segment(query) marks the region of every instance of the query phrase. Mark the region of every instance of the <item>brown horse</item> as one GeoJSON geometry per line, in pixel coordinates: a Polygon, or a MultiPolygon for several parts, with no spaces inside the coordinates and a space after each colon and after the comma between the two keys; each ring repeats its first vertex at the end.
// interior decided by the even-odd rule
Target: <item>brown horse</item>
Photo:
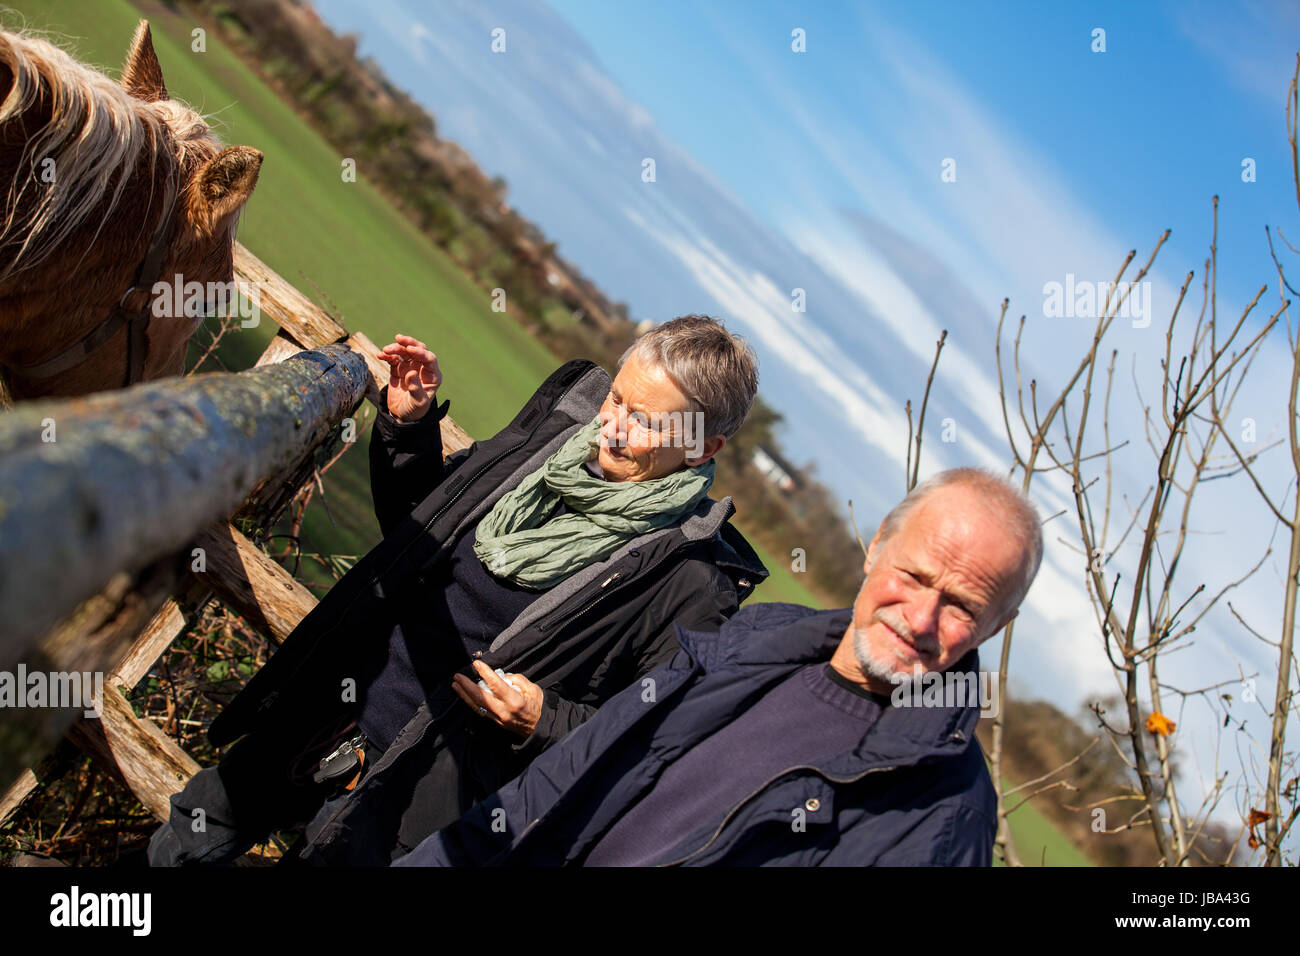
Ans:
{"type": "Polygon", "coordinates": [[[194,308],[173,316],[180,295],[154,295],[155,283],[228,283],[232,280],[234,233],[238,215],[256,183],[263,154],[247,146],[222,147],[200,115],[168,97],[146,20],[139,22],[119,84],[39,38],[0,31],[0,364],[13,399],[78,395],[183,372],[186,343],[203,318],[194,308]]]}

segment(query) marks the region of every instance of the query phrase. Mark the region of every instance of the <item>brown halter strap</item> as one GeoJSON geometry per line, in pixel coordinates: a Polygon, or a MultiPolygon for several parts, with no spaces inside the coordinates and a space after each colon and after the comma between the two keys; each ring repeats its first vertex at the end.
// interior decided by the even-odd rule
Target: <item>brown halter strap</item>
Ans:
{"type": "Polygon", "coordinates": [[[7,373],[31,380],[46,379],[67,371],[84,361],[103,344],[112,338],[123,324],[127,324],[127,355],[125,387],[141,381],[148,350],[147,330],[150,320],[151,290],[159,278],[175,214],[174,190],[169,190],[166,199],[166,210],[132,283],[113,308],[106,319],[80,340],[51,359],[34,365],[22,366],[12,365],[4,367],[7,373]],[[134,311],[128,311],[125,302],[132,294],[142,290],[147,293],[141,307],[134,311]]]}

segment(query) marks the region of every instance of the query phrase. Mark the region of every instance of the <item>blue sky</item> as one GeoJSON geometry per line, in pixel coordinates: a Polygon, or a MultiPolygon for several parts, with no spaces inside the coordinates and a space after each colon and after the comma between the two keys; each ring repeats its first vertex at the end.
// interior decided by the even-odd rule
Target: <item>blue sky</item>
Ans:
{"type": "MultiPolygon", "coordinates": [[[[961,89],[1018,137],[1076,193],[1104,214],[1113,231],[1135,243],[1152,239],[1164,225],[1174,229],[1173,247],[1197,256],[1206,243],[1209,196],[1221,195],[1222,250],[1260,249],[1261,224],[1295,212],[1281,113],[1300,35],[1300,9],[1277,4],[1136,3],[1078,4],[1028,3],[792,4],[615,4],[578,0],[559,0],[552,4],[591,46],[630,99],[645,107],[667,136],[683,144],[768,224],[778,228],[798,216],[805,188],[826,205],[873,210],[877,199],[847,178],[789,119],[800,104],[826,125],[838,124],[884,140],[912,121],[905,103],[883,115],[863,108],[882,79],[872,68],[872,52],[881,39],[899,35],[942,66],[961,89]],[[807,30],[809,51],[800,57],[788,49],[792,23],[807,30]],[[1253,156],[1261,166],[1256,184],[1240,182],[1242,156],[1253,156]],[[1092,28],[1106,29],[1106,53],[1091,52],[1092,28]]],[[[933,183],[935,163],[903,168],[903,175],[933,183]]],[[[1240,295],[1246,291],[1237,271],[1224,270],[1240,295]]]]}
{"type": "MultiPolygon", "coordinates": [[[[1263,225],[1300,241],[1300,222],[1285,139],[1284,102],[1300,39],[1300,5],[1275,2],[1209,3],[628,3],[504,0],[316,0],[321,14],[339,30],[360,32],[361,49],[435,114],[439,130],[510,184],[509,200],[634,317],[661,321],[686,312],[709,311],[751,339],[761,356],[761,393],[786,417],[781,440],[795,461],[812,462],[841,502],[851,498],[866,532],[902,494],[906,399],[919,400],[940,328],[950,333],[931,399],[922,474],[965,463],[1006,470],[1010,461],[998,406],[992,335],[1003,296],[1026,320],[1025,374],[1058,386],[1091,339],[1092,321],[1044,315],[1045,283],[1111,279],[1130,248],[1142,263],[1165,227],[1174,230],[1150,277],[1153,321],[1145,328],[1118,323],[1111,336],[1126,378],[1153,383],[1175,294],[1189,269],[1200,279],[1211,236],[1211,195],[1219,194],[1219,313],[1236,315],[1266,282],[1265,316],[1279,304],[1263,225]],[[806,32],[807,53],[790,50],[795,27],[806,32]],[[1093,28],[1105,29],[1106,52],[1091,51],[1093,28]],[[656,182],[640,180],[645,157],[656,160],[656,182]],[[807,312],[791,310],[794,288],[806,290],[807,312]],[[490,50],[495,28],[506,30],[506,52],[490,50]],[[1241,181],[1245,157],[1256,161],[1256,182],[1241,181]],[[941,163],[955,160],[956,182],[941,181],[941,163]],[[954,426],[955,441],[939,439],[945,421],[954,426]]],[[[1073,712],[1083,699],[1116,688],[1098,640],[1067,518],[1050,525],[1044,567],[1023,610],[1012,670],[1022,690],[1073,712]]],[[[1260,502],[1227,482],[1217,482],[1192,517],[1200,537],[1185,561],[1188,589],[1204,581],[1210,594],[1257,560],[1272,527],[1260,502]]],[[[1190,653],[1172,654],[1161,678],[1189,688],[1254,673],[1271,689],[1276,659],[1222,612],[1208,616],[1190,653]]],[[[1236,410],[1257,420],[1261,436],[1283,435],[1287,348],[1280,332],[1261,356],[1236,410]]],[[[1113,420],[1135,443],[1115,460],[1118,489],[1137,501],[1149,480],[1137,397],[1120,388],[1113,420]]],[[[1220,760],[1214,715],[1182,709],[1186,774],[1204,785],[1220,760]]],[[[1279,561],[1275,556],[1236,599],[1266,632],[1280,616],[1279,561]]],[[[1033,497],[1044,516],[1070,506],[1067,484],[1050,476],[1035,482],[1033,497]]],[[[1276,455],[1264,472],[1282,496],[1286,460],[1276,455]]]]}

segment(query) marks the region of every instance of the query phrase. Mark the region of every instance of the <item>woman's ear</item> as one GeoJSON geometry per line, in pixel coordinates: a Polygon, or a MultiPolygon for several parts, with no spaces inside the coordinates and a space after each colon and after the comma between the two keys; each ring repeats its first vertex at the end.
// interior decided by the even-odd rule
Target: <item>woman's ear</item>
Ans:
{"type": "Polygon", "coordinates": [[[694,458],[690,457],[685,458],[685,464],[692,467],[701,465],[708,461],[718,454],[725,445],[727,438],[720,434],[706,439],[702,443],[700,456],[694,458]]]}

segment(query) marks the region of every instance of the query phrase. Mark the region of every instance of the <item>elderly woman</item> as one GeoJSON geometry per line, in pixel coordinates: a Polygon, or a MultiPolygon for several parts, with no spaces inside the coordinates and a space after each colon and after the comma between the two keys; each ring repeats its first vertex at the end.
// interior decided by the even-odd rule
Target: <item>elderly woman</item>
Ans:
{"type": "Polygon", "coordinates": [[[384,540],[343,577],[210,728],[215,745],[240,738],[216,769],[201,771],[173,801],[171,820],[154,836],[149,853],[153,865],[228,861],[273,831],[309,823],[291,857],[315,863],[387,864],[520,773],[532,759],[592,715],[603,701],[672,657],[678,647],[675,626],[716,631],[768,573],[731,523],[732,501],[708,498],[718,452],[746,418],[757,388],[757,364],[749,347],[711,318],[691,315],[665,323],[638,339],[622,358],[614,381],[592,362],[572,361],[552,374],[503,432],[443,461],[439,423],[449,403],[434,407],[443,377],[435,355],[414,338],[399,335],[382,353],[392,370],[371,441],[371,487],[384,540]],[[200,809],[205,829],[192,826],[200,809]]]}

